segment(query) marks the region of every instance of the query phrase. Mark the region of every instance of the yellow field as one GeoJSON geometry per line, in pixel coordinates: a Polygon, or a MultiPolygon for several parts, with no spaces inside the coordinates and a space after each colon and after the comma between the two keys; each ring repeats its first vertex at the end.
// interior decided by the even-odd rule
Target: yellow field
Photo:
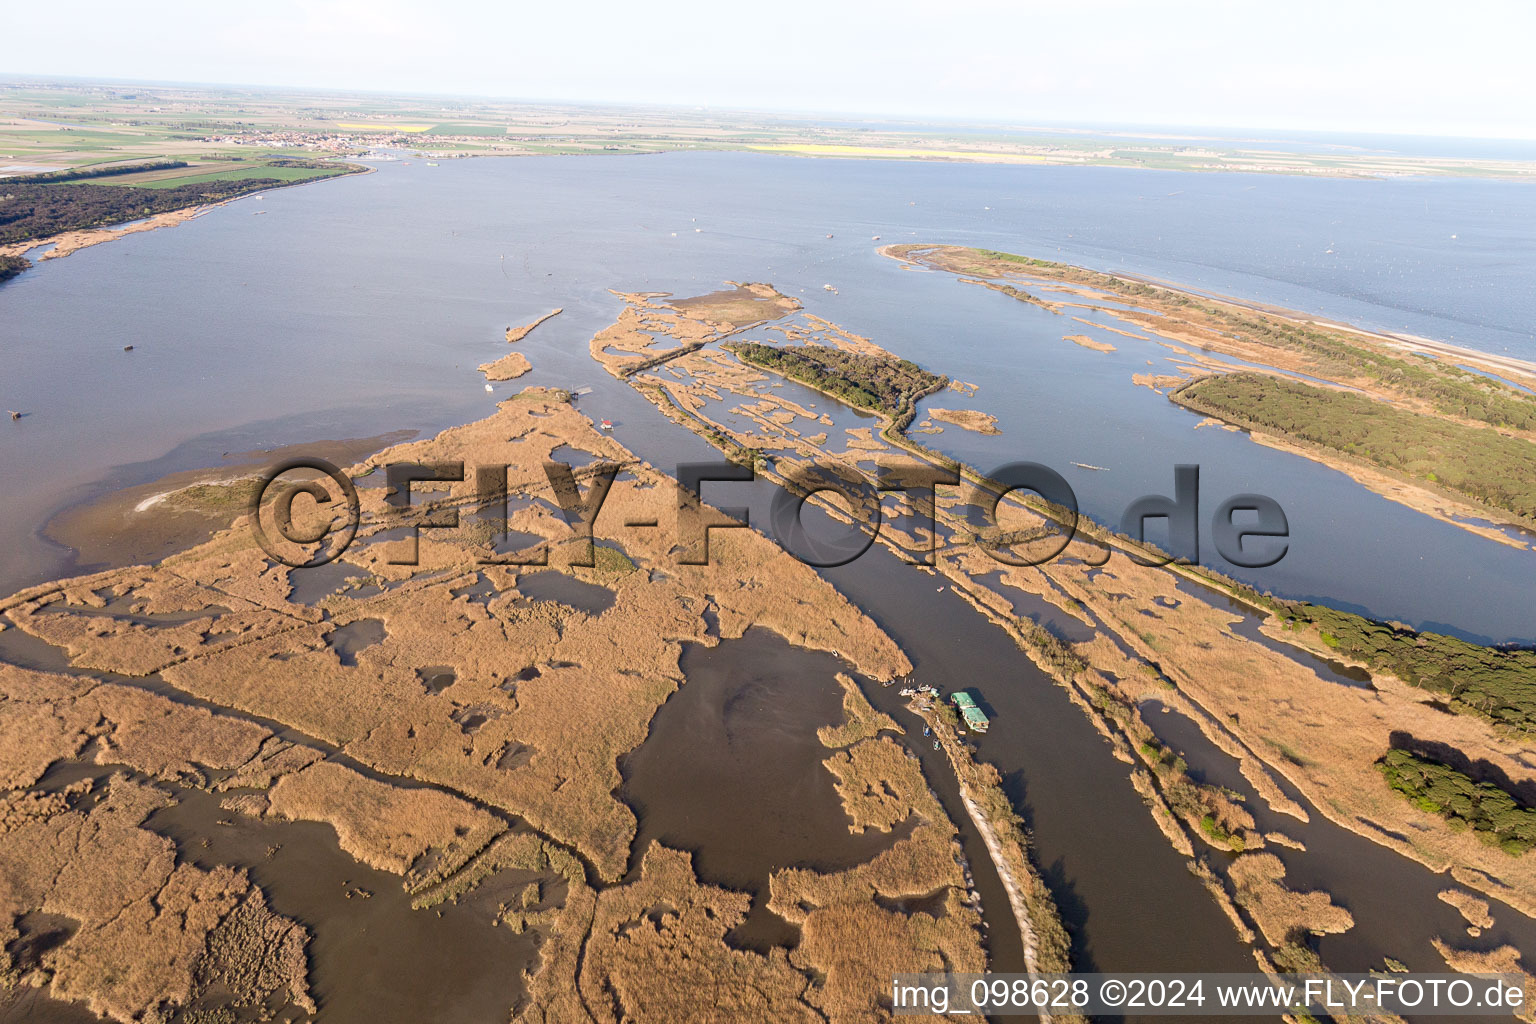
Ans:
{"type": "Polygon", "coordinates": [[[981,151],[968,151],[916,148],[826,144],[779,144],[752,146],[748,148],[761,151],[799,153],[808,155],[913,159],[923,158],[1013,163],[1042,163],[1046,160],[1044,156],[981,151]]]}
{"type": "Polygon", "coordinates": [[[407,133],[420,133],[428,131],[433,125],[394,124],[381,122],[372,122],[370,123],[337,123],[336,128],[352,131],[397,131],[407,133]]]}

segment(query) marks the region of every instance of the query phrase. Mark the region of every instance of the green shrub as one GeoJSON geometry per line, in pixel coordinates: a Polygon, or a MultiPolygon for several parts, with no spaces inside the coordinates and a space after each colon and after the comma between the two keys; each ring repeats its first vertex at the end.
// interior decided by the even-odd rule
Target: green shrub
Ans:
{"type": "Polygon", "coordinates": [[[946,386],[949,378],[927,372],[908,360],[850,352],[823,346],[778,347],[754,342],[733,343],[726,346],[745,362],[768,369],[806,384],[856,407],[876,410],[896,419],[909,412],[917,398],[946,386]]]}
{"type": "Polygon", "coordinates": [[[1477,781],[1450,766],[1405,750],[1390,750],[1377,764],[1390,786],[1427,812],[1440,815],[1455,827],[1469,828],[1485,842],[1499,847],[1512,856],[1520,856],[1536,846],[1536,809],[1520,805],[1514,796],[1493,783],[1477,781]]]}

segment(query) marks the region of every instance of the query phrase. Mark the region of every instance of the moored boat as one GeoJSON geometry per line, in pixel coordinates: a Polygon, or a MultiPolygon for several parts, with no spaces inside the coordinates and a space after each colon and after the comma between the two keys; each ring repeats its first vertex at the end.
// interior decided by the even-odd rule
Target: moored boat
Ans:
{"type": "Polygon", "coordinates": [[[974,699],[967,692],[959,691],[951,695],[951,702],[955,705],[967,727],[973,732],[984,733],[988,730],[990,724],[987,717],[976,704],[974,699]]]}

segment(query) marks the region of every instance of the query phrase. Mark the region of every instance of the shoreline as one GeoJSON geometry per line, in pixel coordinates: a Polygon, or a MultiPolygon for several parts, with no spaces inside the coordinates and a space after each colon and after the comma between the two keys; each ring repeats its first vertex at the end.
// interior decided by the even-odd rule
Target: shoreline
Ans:
{"type": "MultiPolygon", "coordinates": [[[[28,252],[51,245],[55,247],[37,258],[38,262],[67,256],[80,250],[138,233],[168,227],[175,227],[233,203],[279,190],[317,184],[327,181],[375,172],[375,168],[355,164],[356,170],[274,185],[218,201],[198,204],[150,216],[137,223],[132,219],[112,224],[69,229],[41,238],[0,244],[0,254],[28,259],[28,252]]],[[[5,180],[0,177],[0,187],[5,180]]]]}
{"type": "MultiPolygon", "coordinates": [[[[1536,441],[1536,432],[1452,414],[1436,404],[1448,382],[1455,386],[1451,366],[1464,366],[1487,379],[1489,388],[1518,403],[1536,400],[1536,363],[1440,342],[1358,328],[1270,304],[1193,290],[1160,280],[960,246],[898,243],[879,247],[879,254],[903,264],[953,274],[961,283],[979,283],[966,275],[988,275],[1080,295],[1084,304],[1108,297],[1130,308],[1088,307],[1145,331],[1150,339],[1184,357],[1177,374],[1133,375],[1133,383],[1153,388],[1178,407],[1246,432],[1253,442],[1297,454],[1345,475],[1365,489],[1476,536],[1517,548],[1530,546],[1503,533],[1500,527],[1536,534],[1536,519],[1479,500],[1476,496],[1406,472],[1274,430],[1183,396],[1186,386],[1233,373],[1259,373],[1323,390],[1330,389],[1359,393],[1430,421],[1536,441]],[[1258,341],[1244,324],[1219,320],[1227,309],[1258,317],[1258,333],[1270,329],[1263,318],[1302,330],[1324,329],[1348,335],[1348,340],[1321,334],[1326,343],[1345,346],[1343,354],[1286,338],[1258,341]],[[1372,375],[1369,359],[1372,354],[1393,360],[1418,356],[1423,363],[1406,369],[1419,375],[1389,381],[1372,375]],[[1238,366],[1211,357],[1212,352],[1257,366],[1238,366]],[[1182,313],[1192,299],[1213,305],[1182,313]]],[[[992,288],[1055,311],[1055,304],[993,281],[992,288]]],[[[1097,324],[1107,330],[1128,334],[1119,328],[1097,324]]]]}
{"type": "MultiPolygon", "coordinates": [[[[985,846],[1008,899],[1011,912],[1023,944],[1026,972],[1032,978],[1042,973],[1070,973],[1070,958],[1059,948],[1068,941],[1055,903],[1039,872],[1017,817],[1009,823],[1014,834],[1005,841],[1000,823],[993,820],[981,806],[978,785],[987,785],[983,764],[972,757],[961,741],[962,730],[942,703],[926,705],[921,695],[910,700],[906,709],[926,723],[943,748],[966,812],[985,846]],[[1047,964],[1040,935],[1047,928],[1056,938],[1047,964]],[[1039,908],[1041,920],[1031,911],[1027,890],[1050,904],[1039,908]]],[[[1041,1019],[1050,1024],[1050,1016],[1042,1013],[1041,1019]]],[[[995,773],[991,788],[996,792],[995,773]]]]}
{"type": "Polygon", "coordinates": [[[1513,383],[1501,374],[1492,372],[1495,367],[1529,379],[1521,386],[1536,388],[1536,361],[1495,354],[1478,349],[1410,334],[1369,329],[1348,323],[1278,305],[1234,297],[1223,293],[1202,291],[1187,285],[1158,278],[1117,271],[1097,271],[1133,282],[1161,288],[1181,294],[1205,298],[1291,321],[1300,326],[1316,326],[1347,332],[1406,353],[1420,352],[1447,357],[1449,361],[1460,363],[1486,363],[1490,374],[1507,384],[1513,383]]]}
{"type": "MultiPolygon", "coordinates": [[[[1418,351],[1445,356],[1456,362],[1487,363],[1491,374],[1507,385],[1512,383],[1499,373],[1491,373],[1491,368],[1498,368],[1530,379],[1526,386],[1536,389],[1536,361],[1501,355],[1478,349],[1414,335],[1369,329],[1275,304],[1235,297],[1224,293],[1201,290],[1179,282],[1117,270],[1100,270],[1075,264],[1055,263],[1056,266],[1119,279],[1187,296],[1210,300],[1290,321],[1299,326],[1317,326],[1357,335],[1367,340],[1407,353],[1418,351]]],[[[938,249],[966,249],[977,251],[973,247],[918,243],[887,243],[876,248],[877,254],[901,263],[958,275],[962,272],[930,266],[909,252],[938,249]]],[[[1020,264],[1020,269],[1027,271],[1027,265],[1020,264]]]]}
{"type": "MultiPolygon", "coordinates": [[[[1190,697],[1189,699],[1195,702],[1195,706],[1200,708],[1200,710],[1205,713],[1196,719],[1196,720],[1201,729],[1202,733],[1206,733],[1207,724],[1206,719],[1214,716],[1220,708],[1207,708],[1194,697],[1190,697]]],[[[1245,741],[1227,733],[1221,733],[1223,737],[1240,746],[1244,746],[1246,741],[1245,741]]],[[[882,430],[881,436],[894,443],[896,443],[895,436],[891,435],[901,436],[899,430],[892,431],[892,434],[888,434],[886,430],[882,430]]],[[[1309,794],[1309,799],[1313,796],[1309,782],[1306,784],[1302,784],[1301,789],[1309,794]]],[[[1069,691],[1072,691],[1072,684],[1067,683],[1062,680],[1061,676],[1053,672],[1052,675],[1060,682],[1068,686],[1069,691]]],[[[1044,667],[1045,667],[1045,662],[1031,651],[1031,657],[1044,667]]],[[[1362,832],[1361,834],[1367,835],[1367,838],[1370,838],[1379,843],[1383,841],[1374,835],[1362,832]]],[[[1413,856],[1394,846],[1388,846],[1396,852],[1408,856],[1413,856]]],[[[720,335],[709,340],[711,341],[718,341],[729,335],[720,335]]],[[[453,434],[457,428],[450,428],[450,430],[444,432],[444,436],[453,434]]],[[[967,804],[967,813],[971,812],[972,808],[972,802],[968,801],[967,804]]],[[[1312,799],[1313,806],[1320,807],[1321,806],[1316,799],[1312,799]]],[[[914,448],[921,450],[921,446],[916,444],[915,442],[910,442],[914,448]]],[[[1020,646],[1025,646],[1027,653],[1030,649],[1025,643],[1021,642],[1020,646]]],[[[1496,893],[1501,899],[1506,899],[1509,897],[1496,893]]],[[[894,425],[888,422],[886,426],[888,430],[894,425]]],[[[1268,765],[1268,761],[1260,760],[1260,764],[1268,765]]],[[[1279,769],[1282,774],[1286,774],[1283,767],[1279,769]]],[[[150,495],[145,500],[153,499],[154,495],[150,495]]],[[[1135,753],[1128,753],[1128,756],[1135,757],[1135,753]]],[[[1216,738],[1207,734],[1214,742],[1216,738]]],[[[590,428],[590,419],[587,422],[587,427],[590,428]]],[[[1149,653],[1147,657],[1152,659],[1153,655],[1149,653]]],[[[1218,730],[1221,728],[1219,724],[1215,726],[1218,730]]],[[[640,388],[639,384],[636,384],[637,391],[640,388]]],[[[991,844],[988,844],[989,848],[989,852],[991,852],[991,844]]],[[[1148,644],[1149,648],[1156,646],[1154,645],[1148,644]]],[[[1180,575],[1175,570],[1174,575],[1180,575]]],[[[1197,834],[1196,841],[1200,841],[1197,834]]],[[[1244,760],[1246,764],[1247,759],[1245,756],[1244,760]]],[[[1327,811],[1322,812],[1327,816],[1327,811]]],[[[1254,759],[1259,760],[1256,755],[1254,759]]],[[[370,460],[371,463],[377,460],[370,460]]],[[[1333,815],[1328,815],[1331,819],[1333,815]]],[[[1292,782],[1296,781],[1293,777],[1292,782]]],[[[966,596],[970,596],[967,592],[966,596]]],[[[686,353],[681,354],[686,356],[686,353]]],[[[155,506],[151,505],[152,509],[155,506]]],[[[432,439],[435,441],[439,439],[432,439]]],[[[1384,843],[1383,843],[1383,845],[1389,845],[1384,843]]],[[[1010,892],[1010,899],[1012,894],[1010,892]]],[[[1416,856],[1414,859],[1418,859],[1416,856]]]]}
{"type": "Polygon", "coordinates": [[[242,495],[220,495],[214,489],[227,489],[257,478],[263,468],[289,457],[308,456],[349,464],[416,437],[419,432],[408,427],[365,438],[327,439],[294,443],[265,450],[229,453],[222,463],[174,471],[143,483],[87,495],[61,504],[36,528],[37,536],[66,551],[70,577],[140,564],[183,551],[227,527],[230,517],[244,512],[242,495]],[[188,494],[202,488],[203,499],[188,494]]]}
{"type": "MultiPolygon", "coordinates": [[[[172,505],[181,505],[174,498],[187,491],[210,486],[223,488],[251,478],[245,465],[235,465],[214,473],[207,469],[186,470],[95,499],[79,509],[83,520],[72,525],[77,529],[92,529],[90,522],[124,517],[139,520],[161,517],[169,519],[173,528],[178,515],[185,517],[172,505]]],[[[1002,871],[1002,839],[988,818],[987,828],[978,830],[988,848],[994,867],[1001,869],[999,877],[1009,895],[1010,909],[1019,914],[1025,885],[1017,876],[1017,870],[1002,871]]],[[[189,533],[184,532],[173,550],[184,551],[191,541],[206,540],[207,534],[231,525],[227,514],[223,522],[194,524],[195,530],[189,533]]],[[[965,809],[973,824],[983,814],[966,779],[956,771],[956,783],[965,789],[965,809]]],[[[298,444],[270,452],[248,453],[257,463],[272,461],[285,451],[310,451],[314,445],[298,444]]],[[[24,588],[31,599],[39,592],[78,584],[76,577],[24,588]]],[[[113,547],[124,558],[123,567],[131,567],[143,560],[113,547]]],[[[111,573],[116,567],[95,566],[81,571],[88,575],[111,573]]],[[[1031,927],[1028,934],[1032,952],[1038,948],[1035,929],[1031,927]]],[[[376,453],[362,461],[370,467],[379,460],[376,453]]],[[[448,428],[443,434],[474,427],[474,422],[459,428],[448,428]]],[[[377,449],[376,439],[365,439],[365,445],[377,449]]],[[[1025,870],[1033,878],[1032,867],[1025,858],[1025,870]]],[[[952,750],[948,755],[953,768],[955,755],[952,750]]],[[[339,465],[353,460],[339,458],[339,465]]],[[[1047,966],[1041,970],[1067,969],[1047,966]]],[[[136,522],[129,531],[139,529],[136,522]]],[[[868,666],[859,666],[868,673],[868,666]]]]}

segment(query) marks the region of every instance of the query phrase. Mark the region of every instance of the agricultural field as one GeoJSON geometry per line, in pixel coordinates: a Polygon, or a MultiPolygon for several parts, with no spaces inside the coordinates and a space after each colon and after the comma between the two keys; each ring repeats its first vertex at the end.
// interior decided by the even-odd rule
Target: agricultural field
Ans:
{"type": "Polygon", "coordinates": [[[1106,166],[1362,177],[1471,174],[1528,180],[1536,176],[1536,164],[1513,160],[1434,158],[1365,150],[1355,153],[1255,148],[1253,141],[1196,135],[1143,138],[1110,131],[1083,132],[1033,126],[954,122],[938,133],[906,121],[883,119],[823,121],[758,112],[675,108],[614,107],[298,90],[254,91],[173,85],[28,81],[0,79],[0,175],[161,159],[187,160],[358,155],[381,149],[415,151],[427,155],[567,155],[591,153],[651,153],[685,149],[758,151],[782,156],[1106,166]]]}

